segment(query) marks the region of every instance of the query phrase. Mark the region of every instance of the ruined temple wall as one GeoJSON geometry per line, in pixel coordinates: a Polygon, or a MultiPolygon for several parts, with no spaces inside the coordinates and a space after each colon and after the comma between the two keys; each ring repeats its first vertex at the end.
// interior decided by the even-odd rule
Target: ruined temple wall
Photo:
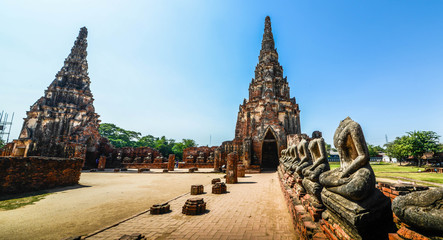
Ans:
{"type": "Polygon", "coordinates": [[[52,188],[61,186],[65,186],[78,184],[84,159],[75,158],[67,159],[62,158],[40,157],[0,157],[0,193],[5,194],[20,193],[39,190],[52,188]]]}
{"type": "Polygon", "coordinates": [[[211,154],[212,153],[214,157],[214,152],[218,147],[219,146],[214,146],[210,147],[206,146],[201,146],[199,147],[193,147],[187,148],[183,150],[183,157],[182,161],[185,161],[190,156],[192,156],[194,160],[194,162],[198,160],[196,159],[202,154],[204,158],[204,163],[208,162],[208,158],[211,154]]]}

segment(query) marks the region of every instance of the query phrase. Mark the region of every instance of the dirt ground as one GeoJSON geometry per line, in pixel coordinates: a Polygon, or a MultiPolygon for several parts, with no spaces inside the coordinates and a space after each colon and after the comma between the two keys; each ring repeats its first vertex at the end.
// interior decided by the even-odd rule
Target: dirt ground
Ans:
{"type": "Polygon", "coordinates": [[[168,173],[163,174],[157,173],[88,173],[81,174],[80,185],[56,189],[54,193],[35,203],[21,208],[5,211],[0,211],[0,239],[63,239],[69,237],[87,234],[115,223],[149,208],[153,204],[162,203],[190,191],[191,184],[201,184],[206,185],[210,184],[212,178],[221,177],[221,174],[199,173],[192,174],[168,173]]]}

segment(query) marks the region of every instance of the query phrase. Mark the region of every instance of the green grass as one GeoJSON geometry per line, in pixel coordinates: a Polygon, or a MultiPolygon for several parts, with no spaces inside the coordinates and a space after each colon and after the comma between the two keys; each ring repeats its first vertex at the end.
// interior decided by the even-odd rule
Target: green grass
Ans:
{"type": "MultiPolygon", "coordinates": [[[[427,181],[427,182],[438,183],[443,184],[443,174],[433,173],[376,173],[376,177],[393,178],[402,180],[400,177],[404,177],[416,180],[427,181]]],[[[409,181],[407,180],[403,180],[404,181],[409,181]]]]}
{"type": "Polygon", "coordinates": [[[0,201],[0,210],[11,210],[15,209],[28,205],[32,204],[43,199],[48,195],[52,193],[46,193],[42,194],[19,198],[4,200],[0,201]]]}
{"type": "MultiPolygon", "coordinates": [[[[399,179],[405,181],[409,181],[401,178],[401,177],[405,177],[411,179],[443,184],[443,174],[424,172],[418,172],[426,170],[423,167],[419,168],[416,166],[399,166],[398,164],[381,162],[380,163],[374,162],[370,164],[375,173],[376,177],[382,178],[399,179]]],[[[330,162],[330,168],[333,169],[340,167],[340,162],[330,162]]]]}

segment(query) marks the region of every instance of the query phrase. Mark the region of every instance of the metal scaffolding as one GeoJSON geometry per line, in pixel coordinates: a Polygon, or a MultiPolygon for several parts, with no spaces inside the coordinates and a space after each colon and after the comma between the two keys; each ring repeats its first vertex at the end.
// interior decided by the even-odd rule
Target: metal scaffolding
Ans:
{"type": "Polygon", "coordinates": [[[9,122],[8,120],[9,116],[7,112],[1,111],[0,116],[0,140],[4,141],[4,143],[8,143],[11,130],[12,122],[14,117],[14,113],[12,113],[12,116],[9,122]],[[6,136],[6,140],[5,138],[6,136]]]}

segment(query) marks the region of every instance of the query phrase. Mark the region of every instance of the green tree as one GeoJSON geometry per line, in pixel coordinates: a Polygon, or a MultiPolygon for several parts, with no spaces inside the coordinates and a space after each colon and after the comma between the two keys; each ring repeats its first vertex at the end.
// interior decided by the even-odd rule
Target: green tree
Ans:
{"type": "Polygon", "coordinates": [[[164,136],[159,138],[151,135],[143,136],[138,132],[126,130],[119,127],[114,124],[108,123],[104,123],[100,125],[99,132],[102,137],[106,137],[114,147],[120,148],[121,147],[150,147],[159,151],[162,155],[166,157],[170,154],[175,154],[179,160],[183,158],[183,151],[185,148],[198,146],[193,139],[184,139],[180,142],[176,143],[174,139],[168,139],[164,136]]]}
{"type": "Polygon", "coordinates": [[[379,155],[379,153],[384,151],[384,149],[383,148],[379,146],[375,146],[368,143],[367,144],[367,145],[369,152],[370,157],[375,157],[379,155]]]}
{"type": "Polygon", "coordinates": [[[5,141],[1,139],[0,140],[0,149],[2,149],[5,145],[5,141]]]}
{"type": "Polygon", "coordinates": [[[163,156],[167,157],[168,155],[173,153],[173,151],[172,149],[175,143],[175,140],[173,139],[166,139],[165,135],[160,138],[157,138],[154,142],[154,148],[158,150],[163,156]]]}
{"type": "Polygon", "coordinates": [[[386,149],[386,153],[389,157],[394,158],[395,158],[399,161],[401,166],[401,161],[409,156],[410,151],[410,147],[408,143],[408,136],[401,136],[403,137],[398,137],[392,142],[390,142],[384,145],[386,149]]]}
{"type": "Polygon", "coordinates": [[[138,141],[137,144],[138,147],[148,147],[155,148],[155,142],[159,139],[151,135],[141,137],[138,141]]]}
{"type": "Polygon", "coordinates": [[[141,135],[141,133],[133,131],[129,131],[116,126],[116,125],[108,123],[102,123],[104,124],[100,124],[99,131],[100,135],[107,138],[113,146],[118,147],[136,147],[141,135]]]}
{"type": "Polygon", "coordinates": [[[422,161],[421,163],[422,158],[425,153],[431,152],[435,153],[440,151],[441,149],[439,141],[439,137],[436,132],[430,131],[413,131],[408,133],[408,142],[410,153],[410,155],[415,157],[418,161],[418,165],[420,168],[422,161]]]}
{"type": "Polygon", "coordinates": [[[183,150],[189,147],[195,147],[199,146],[195,143],[195,141],[191,139],[182,139],[182,142],[175,143],[175,144],[172,149],[173,153],[177,156],[178,159],[183,159],[183,150]]]}
{"type": "Polygon", "coordinates": [[[331,146],[331,144],[327,144],[327,142],[325,145],[327,156],[330,157],[330,153],[332,149],[331,146]]]}

